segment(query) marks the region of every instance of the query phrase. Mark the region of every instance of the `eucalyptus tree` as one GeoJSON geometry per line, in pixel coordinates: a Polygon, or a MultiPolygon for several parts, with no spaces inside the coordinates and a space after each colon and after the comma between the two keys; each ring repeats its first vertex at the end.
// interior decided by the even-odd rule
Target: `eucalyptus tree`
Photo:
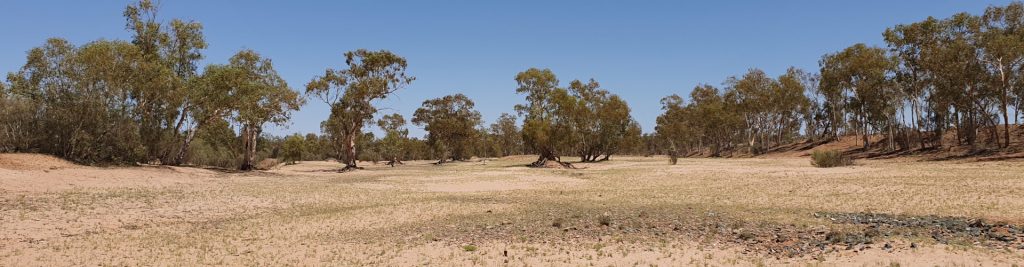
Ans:
{"type": "Polygon", "coordinates": [[[805,73],[799,69],[789,68],[787,72],[776,79],[771,77],[759,69],[752,69],[742,76],[729,78],[726,82],[728,86],[725,94],[731,97],[731,101],[735,106],[735,112],[743,118],[745,126],[738,130],[745,133],[747,146],[751,154],[758,154],[763,153],[775,146],[791,141],[800,134],[802,119],[809,112],[810,101],[805,94],[809,83],[805,73]]]}
{"type": "MultiPolygon", "coordinates": [[[[979,123],[985,121],[987,116],[987,106],[983,103],[991,94],[985,78],[986,74],[977,46],[973,28],[978,22],[978,18],[966,13],[960,13],[939,22],[941,29],[937,38],[937,44],[927,50],[927,59],[924,64],[932,71],[935,89],[931,95],[930,101],[933,111],[937,113],[934,117],[936,125],[943,125],[949,122],[956,125],[957,140],[960,144],[965,141],[971,146],[975,145],[979,123]]],[[[936,129],[938,137],[942,135],[941,129],[936,129]]]]}
{"type": "Polygon", "coordinates": [[[203,57],[200,51],[207,46],[202,31],[202,25],[195,22],[187,22],[176,19],[170,23],[171,37],[167,45],[166,60],[174,74],[175,80],[172,99],[177,105],[178,118],[172,131],[174,136],[180,144],[177,148],[177,155],[168,161],[172,164],[180,164],[184,162],[188,150],[197,130],[210,122],[213,117],[223,117],[224,93],[209,90],[212,88],[202,86],[197,75],[198,63],[203,57]]]}
{"type": "Polygon", "coordinates": [[[347,68],[342,70],[327,69],[323,75],[316,77],[306,85],[306,94],[315,95],[331,107],[331,113],[327,121],[322,124],[325,133],[330,135],[336,146],[342,150],[341,158],[345,165],[342,170],[357,169],[356,144],[362,130],[377,111],[374,102],[385,98],[411,83],[416,78],[405,74],[407,63],[405,59],[386,50],[374,51],[360,49],[345,53],[347,68]]]}
{"type": "Polygon", "coordinates": [[[600,159],[606,160],[620,149],[626,141],[629,134],[633,133],[634,123],[629,113],[630,109],[624,100],[602,88],[597,81],[591,79],[587,82],[576,80],[570,82],[568,89],[570,98],[565,100],[569,109],[562,115],[568,118],[569,126],[569,144],[573,152],[580,156],[582,162],[594,162],[600,159]]]}
{"type": "Polygon", "coordinates": [[[1011,103],[1013,94],[1017,91],[1015,87],[1021,77],[1022,65],[1024,65],[1024,5],[1020,2],[1013,2],[1004,7],[991,6],[986,9],[975,29],[976,43],[981,47],[981,58],[990,81],[994,81],[990,86],[994,87],[998,95],[1000,112],[1002,116],[1004,129],[1003,135],[1004,141],[1002,146],[1007,147],[1010,141],[1009,111],[1008,107],[1011,103]]]}
{"type": "Polygon", "coordinates": [[[241,136],[243,147],[243,158],[240,170],[253,170],[258,138],[262,132],[264,125],[270,123],[283,126],[290,118],[291,112],[297,110],[304,102],[297,93],[290,88],[274,69],[270,59],[264,58],[254,51],[250,50],[244,50],[239,52],[230,59],[225,73],[215,79],[222,79],[220,86],[228,87],[232,93],[231,97],[234,101],[233,120],[241,125],[241,136]]]}
{"type": "Polygon", "coordinates": [[[174,165],[185,163],[187,154],[190,146],[199,131],[207,125],[221,119],[226,119],[231,113],[237,103],[234,96],[240,88],[238,86],[242,82],[237,80],[244,76],[241,69],[236,66],[215,64],[207,66],[202,75],[190,80],[188,85],[189,89],[186,92],[188,100],[187,108],[183,109],[175,132],[184,131],[176,155],[168,163],[174,165]]]}
{"type": "Polygon", "coordinates": [[[631,109],[625,101],[617,95],[612,94],[601,103],[594,118],[598,125],[595,139],[592,143],[596,148],[592,150],[589,159],[591,161],[604,161],[609,160],[612,155],[616,154],[640,145],[642,132],[638,123],[634,120],[630,114],[631,109]],[[601,158],[597,159],[599,155],[601,158]]]}
{"type": "Polygon", "coordinates": [[[296,133],[297,134],[290,135],[285,138],[281,150],[282,150],[281,157],[283,161],[287,164],[294,164],[298,161],[302,160],[303,155],[306,151],[306,142],[305,138],[301,135],[296,133]]]}
{"type": "Polygon", "coordinates": [[[131,112],[137,103],[127,96],[135,81],[133,61],[140,55],[133,45],[118,41],[96,41],[77,47],[62,39],[53,38],[48,40],[43,46],[30,50],[25,65],[17,72],[9,75],[11,96],[19,100],[10,108],[20,108],[18,117],[29,119],[31,121],[11,120],[4,126],[6,134],[18,134],[10,137],[22,149],[52,154],[81,163],[133,162],[145,158],[139,153],[141,145],[131,112]]]}
{"type": "Polygon", "coordinates": [[[732,147],[732,143],[735,138],[742,135],[745,119],[740,111],[738,97],[736,91],[729,91],[722,93],[719,89],[709,85],[702,84],[697,86],[691,91],[689,104],[685,104],[683,97],[672,95],[662,98],[661,102],[664,113],[658,117],[656,129],[658,137],[667,143],[668,150],[674,164],[682,146],[686,149],[684,155],[701,154],[706,150],[714,157],[721,156],[724,151],[732,147]]]}
{"type": "Polygon", "coordinates": [[[923,21],[909,24],[897,25],[886,30],[883,35],[897,64],[894,78],[895,84],[900,90],[904,99],[910,102],[911,126],[919,137],[921,148],[926,147],[927,139],[923,138],[921,129],[924,122],[924,112],[931,110],[922,108],[922,103],[928,101],[925,97],[933,90],[933,75],[926,62],[929,53],[936,45],[938,34],[941,29],[939,20],[930,17],[923,21]]]}
{"type": "Polygon", "coordinates": [[[726,89],[734,93],[736,97],[738,111],[742,114],[745,124],[748,146],[751,154],[759,154],[765,150],[765,143],[772,124],[776,122],[774,118],[776,114],[772,112],[777,103],[774,98],[776,97],[774,90],[778,86],[778,82],[759,69],[751,69],[740,78],[730,77],[725,83],[730,87],[726,89]]]}
{"type": "Polygon", "coordinates": [[[523,153],[523,147],[522,134],[520,129],[516,124],[516,116],[506,113],[502,113],[496,121],[490,125],[489,130],[494,137],[493,142],[498,156],[506,156],[523,153]]]}
{"type": "Polygon", "coordinates": [[[740,133],[740,128],[743,122],[742,116],[738,111],[736,94],[722,92],[717,88],[707,84],[699,85],[692,90],[690,96],[691,100],[689,118],[700,132],[699,134],[702,138],[698,141],[698,149],[703,150],[704,145],[710,149],[711,156],[716,157],[721,156],[723,151],[731,146],[732,141],[736,135],[740,133]]]}
{"type": "Polygon", "coordinates": [[[686,146],[688,152],[684,154],[689,154],[689,145],[696,142],[699,137],[688,117],[690,109],[684,105],[684,99],[678,95],[674,94],[663,98],[662,97],[661,102],[663,113],[657,117],[655,130],[658,138],[667,143],[667,151],[672,160],[671,162],[674,166],[681,146],[686,146]]]}
{"type": "Polygon", "coordinates": [[[882,48],[868,46],[864,44],[856,44],[839,52],[825,55],[820,62],[822,79],[821,86],[826,95],[835,96],[842,96],[848,112],[854,115],[852,119],[858,123],[862,137],[864,149],[868,149],[872,123],[878,128],[881,124],[887,125],[896,112],[892,108],[893,87],[890,83],[890,77],[895,66],[893,61],[882,48]]]}
{"type": "MultiPolygon", "coordinates": [[[[807,117],[812,107],[811,100],[807,97],[806,92],[811,91],[814,80],[807,75],[804,71],[793,67],[789,67],[785,74],[780,75],[776,80],[776,86],[772,91],[774,105],[771,110],[774,115],[774,120],[771,125],[774,134],[775,144],[779,145],[793,141],[800,135],[801,125],[807,117]]],[[[813,128],[807,128],[807,135],[813,135],[813,128]]]]}
{"type": "Polygon", "coordinates": [[[523,118],[522,132],[524,144],[539,155],[537,160],[529,166],[540,167],[545,166],[548,161],[555,161],[567,167],[572,165],[560,161],[558,146],[564,136],[557,133],[560,128],[558,124],[565,121],[560,109],[566,106],[557,103],[559,95],[563,99],[567,99],[568,93],[563,89],[558,87],[559,81],[553,72],[548,69],[531,68],[517,74],[515,78],[518,85],[516,92],[520,94],[525,94],[526,104],[517,104],[515,108],[523,118]]]}
{"type": "Polygon", "coordinates": [[[445,163],[447,159],[458,160],[465,160],[470,158],[469,152],[473,146],[474,140],[480,136],[476,128],[481,124],[481,114],[474,109],[475,103],[466,96],[460,93],[424,101],[421,107],[415,111],[412,122],[417,125],[423,126],[428,133],[428,142],[442,153],[437,164],[445,163]]]}
{"type": "Polygon", "coordinates": [[[126,22],[125,28],[132,32],[132,43],[139,48],[141,56],[133,65],[137,66],[137,83],[132,94],[138,101],[137,117],[141,125],[140,133],[146,142],[149,157],[171,164],[182,164],[187,151],[190,140],[199,124],[203,123],[200,119],[193,117],[196,100],[192,98],[199,93],[194,90],[205,90],[192,86],[197,75],[198,62],[203,59],[202,50],[208,47],[199,22],[172,19],[167,25],[157,19],[159,8],[152,0],[142,0],[128,5],[123,12],[126,22]]]}
{"type": "Polygon", "coordinates": [[[172,134],[168,125],[175,125],[174,119],[178,117],[179,95],[176,91],[183,81],[176,76],[171,63],[167,58],[167,46],[171,41],[171,36],[166,30],[166,26],[157,19],[159,8],[156,3],[149,0],[144,0],[127,5],[123,14],[126,21],[125,29],[132,32],[132,44],[138,47],[141,57],[133,64],[137,69],[135,74],[138,78],[130,96],[135,99],[137,105],[134,110],[140,125],[138,131],[145,144],[148,160],[155,160],[165,157],[167,153],[166,137],[172,134]]]}
{"type": "Polygon", "coordinates": [[[11,94],[7,91],[9,90],[8,88],[9,86],[4,81],[0,81],[0,99],[7,99],[8,95],[11,94]]]}
{"type": "Polygon", "coordinates": [[[406,121],[404,117],[397,113],[386,115],[376,122],[385,135],[380,141],[380,151],[383,157],[388,160],[387,164],[393,167],[397,164],[403,164],[402,160],[405,159],[408,136],[408,130],[406,127],[406,121]]]}

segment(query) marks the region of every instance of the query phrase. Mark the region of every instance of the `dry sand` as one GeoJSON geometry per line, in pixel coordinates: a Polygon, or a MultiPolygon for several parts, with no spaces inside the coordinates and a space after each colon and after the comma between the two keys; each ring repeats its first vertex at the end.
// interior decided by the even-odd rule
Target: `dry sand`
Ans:
{"type": "Polygon", "coordinates": [[[582,170],[522,168],[534,157],[522,156],[436,166],[420,160],[395,167],[366,164],[367,169],[348,173],[331,172],[340,166],[330,162],[304,162],[263,172],[226,173],[194,168],[142,167],[84,167],[42,155],[0,154],[0,266],[53,265],[511,265],[519,266],[608,265],[678,266],[683,265],[741,265],[949,266],[1010,265],[1024,261],[1023,249],[988,240],[973,242],[939,242],[928,237],[908,234],[876,237],[873,244],[791,254],[776,251],[804,231],[836,232],[849,227],[815,215],[819,212],[857,213],[862,212],[916,216],[948,216],[1014,223],[1024,223],[1024,161],[975,162],[918,162],[903,160],[860,160],[856,166],[827,169],[812,168],[806,158],[735,159],[682,159],[679,165],[669,166],[666,158],[615,157],[609,162],[577,164],[582,170]]]}

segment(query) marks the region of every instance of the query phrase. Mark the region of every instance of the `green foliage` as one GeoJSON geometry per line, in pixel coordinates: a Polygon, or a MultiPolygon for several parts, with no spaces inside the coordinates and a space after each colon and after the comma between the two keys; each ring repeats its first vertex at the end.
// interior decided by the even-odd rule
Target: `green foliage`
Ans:
{"type": "Polygon", "coordinates": [[[811,157],[811,162],[813,166],[822,168],[826,168],[846,166],[852,165],[853,163],[852,159],[844,155],[842,151],[838,150],[832,149],[830,150],[817,150],[812,152],[811,157]]]}
{"type": "Polygon", "coordinates": [[[516,74],[517,91],[526,101],[514,107],[519,116],[504,114],[485,128],[469,97],[459,94],[425,101],[412,120],[428,129],[428,139],[409,138],[402,115],[389,114],[376,121],[385,134],[379,138],[362,131],[378,112],[374,104],[416,80],[406,74],[407,60],[386,50],[356,50],[345,53],[345,69],[329,69],[306,84],[305,94],[321,99],[331,107],[331,113],[321,125],[322,133],[278,138],[261,133],[266,124],[283,126],[304,102],[275,71],[270,60],[251,50],[240,51],[225,64],[210,64],[199,70],[207,45],[201,23],[176,19],[165,23],[159,19],[157,5],[148,0],[130,3],[122,14],[131,40],[100,40],[77,45],[56,37],[27,52],[25,64],[0,83],[0,151],[41,152],[88,164],[161,163],[250,168],[263,157],[287,157],[285,161],[337,159],[354,168],[358,159],[397,162],[406,159],[492,157],[528,153],[540,154],[535,166],[563,155],[580,156],[583,161],[603,160],[617,153],[669,153],[674,158],[689,155],[731,156],[733,152],[765,153],[797,141],[836,138],[842,135],[862,135],[864,149],[870,148],[869,135],[883,134],[887,150],[911,149],[911,138],[919,139],[921,148],[943,146],[942,135],[954,129],[956,145],[1007,147],[1010,143],[1011,119],[1017,124],[1024,101],[1024,4],[1015,1],[1005,6],[991,6],[978,16],[966,13],[897,25],[883,32],[887,48],[857,44],[820,58],[820,75],[793,68],[776,77],[757,69],[727,79],[723,89],[700,84],[687,96],[672,95],[662,99],[663,114],[657,118],[656,134],[642,134],[626,102],[593,80],[573,80],[564,88],[551,70],[532,68],[516,74]]]}
{"type": "Polygon", "coordinates": [[[347,69],[341,70],[326,69],[324,75],[313,78],[306,86],[306,94],[319,98],[331,107],[331,113],[327,121],[323,122],[321,126],[323,131],[329,138],[347,168],[355,168],[357,159],[356,140],[360,138],[362,129],[368,120],[372,119],[377,110],[373,105],[374,101],[383,99],[412,82],[416,78],[405,74],[407,63],[405,59],[386,50],[374,51],[360,49],[345,53],[347,69]]]}
{"type": "Polygon", "coordinates": [[[202,75],[197,73],[198,64],[207,45],[199,23],[174,19],[168,24],[162,24],[156,17],[158,10],[150,0],[144,0],[127,6],[123,14],[132,37],[131,42],[99,40],[77,47],[62,39],[52,38],[42,46],[29,51],[25,64],[19,71],[8,76],[12,88],[2,90],[5,102],[0,111],[14,117],[4,119],[0,128],[5,135],[0,141],[0,149],[11,151],[29,151],[53,154],[77,162],[94,164],[147,162],[180,165],[191,156],[200,157],[192,163],[222,165],[227,161],[211,160],[212,156],[224,157],[231,154],[219,146],[225,143],[201,139],[202,151],[191,151],[191,146],[206,126],[218,123],[214,132],[224,130],[227,119],[242,126],[244,152],[242,167],[251,166],[256,157],[256,143],[264,123],[284,124],[302,102],[274,71],[269,60],[247,50],[233,56],[229,65],[210,65],[202,75]]]}
{"type": "Polygon", "coordinates": [[[864,148],[868,146],[868,136],[872,131],[872,127],[876,129],[883,129],[888,128],[896,115],[896,99],[897,93],[891,83],[890,77],[896,69],[894,61],[883,48],[872,47],[862,44],[856,44],[837,53],[825,55],[821,62],[821,88],[828,95],[846,97],[841,109],[853,115],[851,119],[863,136],[864,148]]]}
{"type": "Polygon", "coordinates": [[[625,148],[637,145],[640,134],[639,126],[629,114],[630,108],[620,97],[600,88],[600,84],[592,79],[585,83],[578,80],[571,81],[568,88],[559,88],[557,79],[551,71],[532,68],[517,75],[516,80],[519,86],[517,93],[526,95],[527,104],[517,105],[516,109],[524,119],[522,131],[523,141],[527,148],[541,155],[533,166],[540,166],[549,160],[559,161],[559,155],[566,154],[579,155],[583,161],[596,161],[602,154],[605,159],[625,148]]]}
{"type": "Polygon", "coordinates": [[[270,60],[262,57],[257,53],[251,50],[243,50],[231,58],[226,68],[224,76],[220,77],[224,85],[233,89],[232,97],[236,104],[232,119],[242,126],[241,133],[244,148],[243,159],[240,169],[245,170],[253,169],[255,162],[257,139],[261,134],[263,125],[269,123],[284,125],[290,118],[291,111],[296,110],[302,105],[303,101],[298,94],[289,88],[287,84],[275,71],[270,60]]]}
{"type": "Polygon", "coordinates": [[[592,79],[586,83],[576,80],[570,83],[568,90],[575,99],[567,99],[569,108],[564,115],[568,116],[569,137],[569,150],[580,156],[581,160],[585,162],[597,161],[602,154],[606,159],[624,147],[631,146],[640,133],[639,125],[630,117],[630,109],[627,103],[618,96],[600,88],[599,83],[592,79]]]}
{"type": "Polygon", "coordinates": [[[113,41],[97,41],[78,48],[61,39],[50,39],[44,46],[30,50],[25,67],[16,73],[10,74],[8,78],[11,83],[10,108],[5,105],[4,110],[16,117],[5,121],[4,132],[10,135],[4,139],[13,150],[49,153],[78,162],[90,164],[136,162],[146,160],[145,145],[142,141],[138,113],[131,112],[139,105],[130,97],[135,81],[130,62],[138,56],[137,49],[128,43],[113,41]]]}
{"type": "Polygon", "coordinates": [[[955,129],[957,143],[978,146],[979,134],[988,132],[988,141],[1005,147],[1009,144],[1010,118],[1019,119],[1024,81],[1020,76],[1024,57],[1024,3],[1014,2],[1006,6],[991,6],[980,16],[960,13],[944,19],[929,18],[920,22],[894,26],[883,33],[889,49],[858,44],[822,57],[820,77],[792,68],[775,80],[755,68],[741,77],[728,79],[726,91],[718,93],[702,85],[691,93],[691,103],[684,103],[683,98],[673,95],[662,100],[664,112],[657,120],[657,136],[661,147],[677,147],[689,154],[710,151],[712,156],[746,147],[752,154],[764,153],[780,145],[803,139],[809,140],[837,138],[842,135],[861,135],[864,149],[869,148],[869,135],[884,134],[885,150],[910,149],[911,137],[915,135],[922,148],[943,145],[940,137],[950,129],[955,129]],[[1001,139],[997,133],[1000,120],[1003,125],[1001,139]]]}
{"type": "Polygon", "coordinates": [[[241,140],[236,134],[228,121],[221,119],[217,119],[209,123],[208,126],[198,130],[194,141],[190,147],[187,157],[192,164],[200,166],[210,166],[224,168],[235,168],[241,164],[241,154],[242,149],[241,140]]]}
{"type": "Polygon", "coordinates": [[[744,120],[745,128],[740,130],[744,132],[748,147],[751,154],[760,154],[775,146],[791,142],[799,133],[801,125],[801,116],[809,106],[809,100],[804,94],[806,89],[803,79],[803,72],[795,68],[790,68],[787,73],[775,79],[758,69],[752,69],[739,78],[734,77],[727,80],[729,91],[725,93],[732,97],[735,102],[733,107],[744,120]]]}
{"type": "Polygon", "coordinates": [[[380,152],[383,158],[394,164],[398,163],[407,158],[406,154],[408,138],[408,129],[405,128],[406,120],[399,114],[396,113],[383,116],[378,122],[378,126],[384,131],[385,135],[379,142],[380,152]]]}
{"type": "Polygon", "coordinates": [[[303,155],[305,151],[305,138],[301,135],[297,134],[293,134],[285,138],[282,148],[282,152],[281,157],[283,161],[287,164],[295,164],[297,161],[302,160],[303,155]]]}
{"type": "Polygon", "coordinates": [[[524,120],[522,128],[522,138],[525,145],[540,156],[538,162],[533,163],[538,166],[549,160],[557,160],[557,153],[556,149],[560,136],[556,131],[555,122],[561,119],[559,110],[560,106],[554,103],[556,93],[563,96],[567,94],[564,89],[557,88],[558,81],[553,72],[547,69],[543,70],[532,68],[516,75],[515,79],[518,85],[516,92],[525,95],[527,103],[514,106],[524,120]]]}
{"type": "Polygon", "coordinates": [[[706,149],[710,150],[712,156],[720,156],[722,151],[730,146],[741,136],[742,130],[743,115],[736,106],[736,93],[721,94],[718,89],[709,85],[700,85],[693,89],[690,96],[692,103],[685,105],[682,97],[674,95],[662,99],[664,113],[657,120],[656,130],[660,138],[670,147],[685,147],[685,154],[689,154],[693,151],[701,153],[706,149]]]}
{"type": "Polygon", "coordinates": [[[475,103],[462,93],[424,101],[421,108],[416,110],[412,122],[417,125],[425,125],[425,129],[428,133],[428,142],[444,155],[439,159],[442,163],[448,158],[455,160],[466,160],[470,157],[474,142],[480,136],[476,128],[481,122],[481,114],[474,109],[475,103]]]}
{"type": "Polygon", "coordinates": [[[489,134],[491,138],[492,149],[495,153],[493,154],[500,157],[525,153],[523,149],[522,132],[516,124],[516,117],[507,113],[502,113],[496,121],[490,125],[489,134]]]}

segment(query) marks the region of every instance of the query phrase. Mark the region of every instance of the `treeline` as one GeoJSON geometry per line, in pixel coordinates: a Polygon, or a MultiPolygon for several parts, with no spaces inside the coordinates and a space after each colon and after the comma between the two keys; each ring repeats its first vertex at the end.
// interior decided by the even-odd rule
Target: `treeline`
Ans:
{"type": "Polygon", "coordinates": [[[175,19],[165,23],[156,17],[158,8],[151,0],[144,0],[128,5],[123,12],[127,30],[132,33],[131,41],[97,40],[78,47],[61,38],[48,39],[44,45],[30,50],[23,68],[7,75],[7,83],[0,82],[0,152],[26,152],[47,153],[84,164],[129,164],[140,163],[174,165],[189,164],[252,169],[264,158],[279,158],[286,161],[335,159],[345,164],[344,170],[356,168],[359,161],[385,161],[392,166],[406,160],[431,159],[441,162],[536,152],[554,160],[561,153],[580,157],[585,161],[597,161],[639,145],[640,131],[623,100],[601,88],[595,81],[573,81],[568,88],[559,88],[551,71],[531,69],[516,78],[531,104],[519,108],[519,115],[527,117],[521,130],[514,115],[503,114],[492,124],[485,127],[473,101],[461,93],[428,100],[416,111],[410,122],[427,130],[426,139],[408,137],[407,119],[397,113],[376,118],[375,102],[394,94],[416,79],[406,74],[407,60],[388,51],[355,50],[345,53],[343,69],[329,69],[306,84],[304,95],[295,91],[276,73],[271,60],[251,50],[240,51],[223,64],[198,65],[207,46],[200,23],[175,19]],[[322,133],[276,137],[262,133],[266,125],[285,125],[308,98],[319,99],[331,107],[328,119],[321,124],[322,133]],[[531,74],[541,74],[544,84],[531,89],[531,74]],[[383,137],[363,130],[372,126],[380,127],[383,137]]]}
{"type": "MultiPolygon", "coordinates": [[[[407,120],[399,114],[385,115],[375,122],[385,136],[378,138],[362,130],[371,123],[376,110],[373,101],[385,98],[416,79],[405,74],[406,60],[386,51],[370,51],[360,50],[346,54],[346,68],[339,70],[330,69],[307,84],[307,95],[320,99],[331,107],[330,117],[321,124],[323,136],[318,138],[311,135],[304,140],[323,140],[314,159],[335,158],[346,164],[345,170],[358,168],[358,161],[384,161],[393,166],[405,160],[420,159],[435,159],[441,164],[451,160],[459,161],[477,157],[498,157],[519,154],[541,154],[540,159],[533,164],[539,166],[550,160],[561,162],[560,155],[578,156],[584,162],[607,160],[612,154],[637,152],[644,150],[640,127],[630,115],[630,108],[623,99],[603,89],[594,79],[587,82],[575,80],[566,87],[559,87],[558,80],[550,70],[530,69],[520,73],[515,78],[519,85],[516,91],[526,95],[527,104],[515,107],[524,120],[521,129],[517,124],[517,117],[506,113],[501,115],[493,124],[483,128],[480,112],[476,110],[474,101],[462,94],[449,95],[424,101],[411,120],[414,125],[425,127],[427,139],[408,138],[407,120]]],[[[292,136],[294,146],[284,149],[288,151],[300,151],[300,136],[292,136]]]]}
{"type": "Polygon", "coordinates": [[[923,21],[889,28],[883,34],[887,48],[857,44],[838,52],[824,55],[819,62],[820,72],[816,74],[793,68],[778,77],[772,77],[755,68],[742,76],[728,78],[723,89],[708,85],[698,85],[687,100],[675,94],[661,100],[664,113],[657,118],[656,141],[665,145],[661,152],[678,155],[697,154],[719,156],[724,152],[744,151],[759,154],[799,139],[812,141],[832,140],[845,135],[858,135],[865,150],[872,145],[869,135],[883,135],[883,139],[875,144],[882,150],[891,151],[938,148],[944,145],[968,145],[972,149],[1000,149],[1010,145],[1011,124],[1018,124],[1024,93],[1022,74],[1024,61],[1024,4],[1014,2],[1006,6],[991,6],[980,16],[963,13],[944,19],[929,18],[923,21]],[[951,130],[955,135],[955,143],[943,144],[943,135],[951,130]]]}
{"type": "MultiPolygon", "coordinates": [[[[481,128],[479,120],[463,129],[468,138],[461,138],[451,145],[438,140],[442,136],[434,135],[435,140],[425,139],[408,136],[407,121],[402,115],[396,113],[382,116],[376,123],[384,136],[378,136],[371,132],[363,132],[355,141],[355,157],[359,161],[396,165],[403,164],[403,160],[437,160],[442,163],[453,159],[466,161],[472,157],[500,157],[525,154],[520,130],[516,123],[516,118],[508,114],[504,114],[494,123],[481,128]],[[457,154],[450,151],[458,151],[457,154]]],[[[313,161],[345,158],[344,145],[340,145],[327,135],[310,133],[305,135],[295,134],[284,137],[280,142],[273,138],[269,139],[270,147],[280,148],[281,159],[288,163],[299,161],[313,161]]]]}
{"type": "Polygon", "coordinates": [[[345,53],[341,69],[327,69],[307,83],[303,94],[296,91],[277,74],[271,60],[251,50],[240,51],[225,63],[198,67],[207,46],[200,23],[175,19],[165,23],[157,19],[157,7],[149,0],[128,5],[123,14],[131,41],[99,40],[76,46],[56,37],[29,51],[24,66],[0,83],[0,152],[40,152],[87,164],[190,164],[252,169],[264,158],[279,158],[287,161],[336,159],[344,164],[343,170],[358,169],[360,161],[384,162],[393,166],[405,160],[430,159],[442,163],[480,157],[497,157],[518,154],[539,154],[532,166],[571,165],[561,158],[568,155],[585,162],[606,160],[617,154],[719,155],[740,152],[758,155],[798,141],[823,142],[847,135],[859,135],[866,150],[872,145],[870,135],[885,136],[873,145],[885,151],[932,149],[947,145],[968,145],[973,149],[996,149],[1009,147],[1011,124],[1018,124],[1024,93],[1024,3],[990,7],[981,15],[962,14],[891,27],[883,33],[887,48],[858,44],[822,57],[818,74],[794,68],[776,77],[754,68],[742,75],[727,78],[722,89],[702,83],[685,98],[674,94],[661,100],[664,113],[657,118],[656,132],[643,135],[626,102],[591,79],[562,84],[551,70],[531,68],[515,75],[516,91],[526,100],[490,125],[484,125],[473,100],[461,93],[425,100],[409,120],[398,113],[379,116],[375,104],[416,81],[406,73],[407,59],[388,51],[359,49],[345,53]],[[310,99],[320,100],[332,108],[319,133],[276,137],[262,133],[266,125],[287,125],[291,115],[310,99]],[[408,124],[425,128],[426,138],[409,137],[408,124]],[[956,143],[944,143],[943,134],[954,133],[956,143]],[[378,126],[380,137],[364,130],[378,126]]]}
{"type": "Polygon", "coordinates": [[[126,29],[132,32],[132,41],[98,40],[77,47],[60,38],[48,39],[45,44],[29,51],[25,65],[18,71],[7,75],[8,85],[4,85],[0,108],[0,150],[49,153],[81,163],[129,163],[140,162],[176,165],[189,161],[190,155],[199,160],[237,159],[229,163],[250,170],[261,148],[257,143],[266,124],[284,124],[289,118],[290,112],[298,109],[303,100],[279,77],[270,60],[251,50],[240,51],[225,64],[211,64],[200,74],[197,65],[207,45],[199,23],[175,19],[165,24],[156,19],[157,8],[149,1],[141,1],[125,8],[126,29]],[[232,125],[240,127],[240,131],[232,130],[232,125]],[[193,149],[196,144],[204,149],[193,149]]]}

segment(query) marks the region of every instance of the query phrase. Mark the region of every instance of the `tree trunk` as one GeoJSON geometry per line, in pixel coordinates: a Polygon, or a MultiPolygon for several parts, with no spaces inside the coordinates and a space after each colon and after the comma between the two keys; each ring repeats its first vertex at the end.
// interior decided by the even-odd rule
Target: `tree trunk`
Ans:
{"type": "Polygon", "coordinates": [[[247,171],[255,169],[254,160],[255,158],[257,137],[260,131],[251,126],[247,125],[243,127],[243,144],[244,148],[243,157],[243,162],[241,166],[240,165],[240,170],[247,171]]]}
{"type": "MultiPolygon", "coordinates": [[[[869,147],[869,133],[867,121],[866,117],[867,116],[862,113],[861,118],[863,142],[863,150],[866,151],[869,147]]],[[[862,111],[863,113],[863,109],[862,107],[862,111]]]]}
{"type": "Polygon", "coordinates": [[[357,131],[350,131],[346,134],[344,142],[344,150],[345,154],[343,159],[345,166],[340,171],[347,171],[361,168],[357,166],[356,145],[356,139],[359,132],[357,131]]]}
{"type": "Polygon", "coordinates": [[[917,98],[912,101],[912,115],[911,117],[913,126],[919,140],[921,148],[924,149],[926,145],[926,141],[924,137],[920,128],[921,115],[918,109],[917,98]]]}
{"type": "MultiPolygon", "coordinates": [[[[1002,147],[1009,147],[1010,137],[1009,123],[1008,112],[1008,104],[1009,100],[1008,98],[1009,90],[1008,85],[1007,76],[1004,70],[1004,66],[1001,61],[999,64],[1000,79],[1002,87],[1000,101],[1001,103],[1001,109],[1003,117],[1004,123],[1004,143],[1002,147]]],[[[994,128],[998,128],[996,125],[994,128]]],[[[1017,108],[1020,109],[1019,105],[1017,108]]]]}
{"type": "Polygon", "coordinates": [[[534,167],[545,167],[548,161],[553,161],[559,163],[562,167],[567,168],[571,168],[576,169],[571,163],[565,162],[561,162],[558,156],[554,155],[554,153],[549,150],[542,150],[537,160],[527,166],[534,167]]]}
{"type": "Polygon", "coordinates": [[[1008,109],[1007,105],[1008,100],[1007,99],[1006,92],[1003,93],[1002,100],[1002,109],[1004,124],[1004,143],[1002,147],[1009,147],[1010,139],[1010,131],[1008,109]]]}
{"type": "Polygon", "coordinates": [[[185,163],[188,149],[196,134],[199,128],[197,127],[189,130],[184,139],[179,147],[178,152],[171,165],[178,166],[185,163]]]}

